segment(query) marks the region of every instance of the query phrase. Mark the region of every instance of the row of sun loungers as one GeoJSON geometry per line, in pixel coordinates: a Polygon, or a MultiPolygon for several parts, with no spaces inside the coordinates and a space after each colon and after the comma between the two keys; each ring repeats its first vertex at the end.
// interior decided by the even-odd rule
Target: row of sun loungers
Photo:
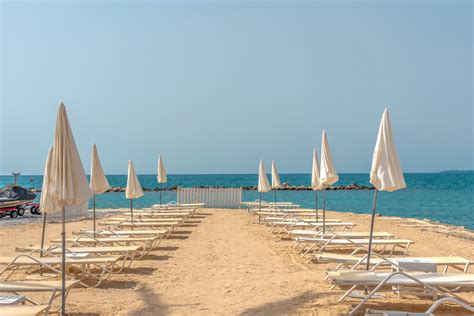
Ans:
{"type": "MultiPolygon", "coordinates": [[[[101,225],[105,228],[94,231],[88,230],[73,232],[73,237],[66,238],[67,245],[66,252],[66,267],[67,275],[66,288],[67,294],[74,287],[78,286],[89,287],[97,287],[108,280],[112,275],[123,272],[124,268],[130,266],[134,260],[139,260],[158,247],[162,239],[167,237],[179,226],[185,223],[187,219],[198,213],[203,204],[181,205],[163,205],[144,210],[137,210],[133,219],[125,212],[117,212],[116,216],[107,218],[101,225]]],[[[59,311],[62,306],[54,306],[55,298],[61,295],[61,239],[52,239],[50,245],[46,246],[34,245],[16,248],[18,255],[11,257],[0,257],[0,293],[8,293],[8,295],[0,295],[0,315],[33,315],[46,314],[59,311]],[[30,298],[29,294],[42,292],[51,294],[47,302],[38,302],[30,298]],[[28,280],[23,279],[26,273],[28,280]]]]}
{"type": "MultiPolygon", "coordinates": [[[[259,216],[259,223],[267,226],[267,231],[280,239],[290,239],[295,241],[294,248],[299,255],[309,257],[307,262],[324,263],[333,263],[335,267],[327,271],[327,279],[331,284],[331,289],[345,289],[339,301],[345,300],[349,297],[359,299],[359,303],[348,313],[353,316],[370,299],[379,297],[379,293],[386,290],[396,294],[401,298],[406,295],[439,299],[427,312],[419,315],[431,315],[438,306],[447,302],[455,303],[474,313],[474,307],[457,294],[458,291],[472,291],[474,287],[474,275],[468,272],[474,261],[457,256],[439,257],[409,257],[409,247],[415,242],[409,239],[396,237],[392,233],[382,231],[373,233],[372,246],[372,254],[368,272],[366,268],[370,232],[351,231],[357,225],[332,218],[325,220],[324,230],[322,220],[315,210],[301,209],[296,205],[292,208],[289,203],[280,202],[277,206],[270,203],[262,203],[266,209],[260,209],[257,201],[246,205],[251,213],[259,216]]],[[[382,315],[387,316],[418,315],[418,313],[367,310],[366,315],[382,315]]]]}

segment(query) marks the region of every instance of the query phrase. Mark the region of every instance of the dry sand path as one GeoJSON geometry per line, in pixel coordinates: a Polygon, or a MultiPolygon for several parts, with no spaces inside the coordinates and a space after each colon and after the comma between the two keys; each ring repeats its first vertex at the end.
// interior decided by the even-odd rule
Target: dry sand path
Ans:
{"type": "MultiPolygon", "coordinates": [[[[156,274],[159,280],[151,286],[145,286],[147,295],[143,295],[144,307],[139,313],[152,313],[158,311],[165,314],[190,314],[194,313],[211,314],[261,314],[290,313],[318,307],[317,298],[323,298],[326,302],[328,286],[326,282],[324,291],[317,290],[314,285],[324,275],[319,271],[310,271],[303,265],[292,260],[285,252],[282,256],[275,250],[279,244],[259,226],[251,223],[254,219],[239,211],[217,210],[207,211],[207,215],[198,226],[170,257],[160,265],[156,274]]],[[[281,247],[288,248],[288,243],[282,243],[281,247]]]]}

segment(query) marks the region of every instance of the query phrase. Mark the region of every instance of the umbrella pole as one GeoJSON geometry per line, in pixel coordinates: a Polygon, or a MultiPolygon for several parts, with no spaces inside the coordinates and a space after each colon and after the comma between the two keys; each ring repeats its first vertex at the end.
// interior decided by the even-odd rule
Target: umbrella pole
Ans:
{"type": "Polygon", "coordinates": [[[315,206],[316,222],[320,221],[319,220],[318,207],[318,197],[317,190],[315,190],[315,206]]]}
{"type": "Polygon", "coordinates": [[[66,305],[65,307],[66,299],[65,283],[66,275],[66,248],[65,227],[65,223],[66,219],[65,212],[65,206],[63,206],[62,209],[62,231],[61,235],[62,239],[62,254],[61,275],[61,315],[64,316],[66,315],[66,305]]]}
{"type": "Polygon", "coordinates": [[[162,204],[162,190],[160,189],[159,193],[160,191],[160,207],[162,204]]]}
{"type": "Polygon", "coordinates": [[[274,193],[274,202],[276,205],[277,201],[277,193],[275,188],[274,193]]]}
{"type": "Polygon", "coordinates": [[[259,210],[258,223],[260,223],[260,218],[261,214],[260,216],[262,201],[262,194],[263,193],[259,192],[259,210]]]}
{"type": "Polygon", "coordinates": [[[133,213],[133,199],[130,199],[130,204],[131,218],[131,222],[133,225],[133,216],[134,218],[133,213]]]}
{"type": "Polygon", "coordinates": [[[94,193],[93,198],[93,237],[95,237],[96,227],[96,196],[94,193]]]}
{"type": "Polygon", "coordinates": [[[43,257],[44,238],[45,234],[46,217],[46,212],[44,212],[43,215],[43,223],[42,227],[41,244],[41,248],[40,257],[43,257]]]}
{"type": "Polygon", "coordinates": [[[325,211],[326,213],[326,195],[325,191],[326,187],[327,186],[323,185],[323,234],[325,234],[325,230],[326,216],[325,211]]]}
{"type": "Polygon", "coordinates": [[[375,218],[375,214],[377,202],[377,189],[375,189],[374,193],[374,197],[373,204],[371,221],[370,232],[369,242],[367,259],[366,268],[367,272],[369,270],[371,253],[372,251],[372,243],[374,226],[375,218]]]}

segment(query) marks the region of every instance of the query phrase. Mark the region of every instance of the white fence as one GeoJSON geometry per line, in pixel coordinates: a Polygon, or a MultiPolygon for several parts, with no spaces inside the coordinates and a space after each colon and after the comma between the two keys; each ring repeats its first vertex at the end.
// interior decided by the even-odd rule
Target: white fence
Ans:
{"type": "Polygon", "coordinates": [[[177,202],[182,204],[187,203],[205,203],[205,207],[219,207],[236,208],[240,207],[242,200],[242,188],[177,188],[177,202]]]}

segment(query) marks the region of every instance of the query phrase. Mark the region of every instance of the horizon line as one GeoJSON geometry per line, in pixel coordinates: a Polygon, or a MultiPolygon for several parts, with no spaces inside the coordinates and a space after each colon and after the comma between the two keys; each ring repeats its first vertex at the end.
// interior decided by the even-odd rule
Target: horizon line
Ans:
{"type": "MultiPolygon", "coordinates": [[[[463,170],[448,170],[425,172],[420,171],[402,172],[405,174],[428,174],[451,173],[473,173],[474,169],[467,169],[463,170]]],[[[170,176],[193,175],[258,175],[258,173],[171,173],[167,175],[170,176]]],[[[285,173],[279,173],[279,175],[295,175],[312,174],[309,172],[289,172],[285,173]]],[[[370,174],[370,170],[369,172],[340,172],[337,174],[370,174]]],[[[106,176],[120,176],[127,175],[127,173],[105,173],[106,176]]],[[[139,173],[136,175],[147,176],[156,176],[156,173],[139,173]]],[[[43,176],[43,174],[21,174],[20,177],[31,176],[43,176]]],[[[13,175],[2,174],[0,176],[5,177],[10,177],[13,175]]],[[[86,174],[86,176],[90,176],[90,174],[86,174]]],[[[271,173],[266,172],[270,175],[271,173]]]]}

